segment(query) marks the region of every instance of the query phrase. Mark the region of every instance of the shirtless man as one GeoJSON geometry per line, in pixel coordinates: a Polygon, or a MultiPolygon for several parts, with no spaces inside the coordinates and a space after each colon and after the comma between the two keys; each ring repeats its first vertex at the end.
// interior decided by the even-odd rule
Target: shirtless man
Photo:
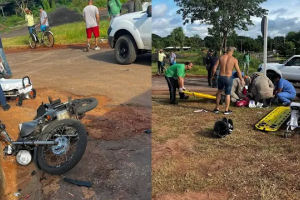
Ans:
{"type": "Polygon", "coordinates": [[[238,74],[238,76],[243,86],[245,83],[239,68],[237,59],[233,57],[233,55],[235,48],[233,47],[228,47],[227,52],[227,54],[220,57],[220,58],[216,63],[213,69],[213,78],[215,74],[217,67],[220,66],[220,72],[218,80],[218,90],[217,94],[216,107],[214,110],[215,113],[219,113],[219,105],[223,89],[225,88],[225,96],[226,94],[225,106],[226,106],[224,114],[230,114],[233,112],[229,110],[230,101],[230,97],[232,84],[233,79],[232,78],[232,74],[233,68],[235,68],[238,74]]]}

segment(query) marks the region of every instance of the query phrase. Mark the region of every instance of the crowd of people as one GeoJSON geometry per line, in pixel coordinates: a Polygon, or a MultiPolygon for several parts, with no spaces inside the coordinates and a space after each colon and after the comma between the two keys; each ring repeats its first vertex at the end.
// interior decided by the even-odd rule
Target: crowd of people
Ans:
{"type": "MultiPolygon", "coordinates": [[[[245,53],[243,58],[244,64],[243,73],[240,69],[237,59],[233,56],[235,49],[234,47],[228,47],[226,53],[220,57],[213,50],[209,50],[205,59],[206,69],[208,72],[208,85],[218,89],[216,96],[216,105],[213,111],[215,114],[220,112],[219,106],[223,99],[225,99],[225,109],[224,114],[230,114],[233,112],[229,109],[230,103],[234,103],[237,105],[249,105],[249,101],[257,102],[263,106],[260,107],[267,107],[273,104],[289,106],[297,95],[300,99],[300,94],[296,94],[296,91],[292,83],[282,77],[278,74],[275,75],[273,80],[271,80],[262,73],[258,72],[255,72],[249,75],[249,70],[250,56],[249,51],[245,53]]],[[[185,72],[187,70],[191,70],[193,65],[190,61],[183,64],[176,64],[176,54],[172,51],[169,55],[170,63],[170,67],[165,71],[165,76],[170,92],[170,104],[177,104],[176,99],[176,87],[179,91],[180,99],[187,99],[188,97],[184,95],[183,91],[185,90],[184,82],[185,72]]],[[[162,76],[166,58],[166,56],[161,49],[158,53],[158,74],[162,76]]]]}

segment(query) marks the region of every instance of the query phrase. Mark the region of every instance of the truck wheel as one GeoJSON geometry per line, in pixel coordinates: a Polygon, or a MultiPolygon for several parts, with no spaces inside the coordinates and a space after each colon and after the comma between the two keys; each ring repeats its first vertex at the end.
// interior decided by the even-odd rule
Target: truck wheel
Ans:
{"type": "Polygon", "coordinates": [[[118,63],[123,65],[130,64],[135,61],[137,55],[137,51],[133,40],[131,36],[125,35],[126,36],[121,36],[117,41],[115,47],[115,56],[118,63]]]}

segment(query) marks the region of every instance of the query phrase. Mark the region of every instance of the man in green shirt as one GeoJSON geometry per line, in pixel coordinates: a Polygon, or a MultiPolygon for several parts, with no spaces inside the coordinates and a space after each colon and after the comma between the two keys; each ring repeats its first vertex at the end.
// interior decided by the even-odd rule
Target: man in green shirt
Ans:
{"type": "Polygon", "coordinates": [[[245,75],[248,75],[249,71],[250,59],[250,55],[248,51],[245,55],[244,53],[244,66],[243,71],[245,75]]]}
{"type": "Polygon", "coordinates": [[[108,17],[113,19],[114,18],[120,16],[121,9],[122,5],[119,0],[108,0],[107,3],[108,13],[108,17]]]}
{"type": "Polygon", "coordinates": [[[179,91],[180,99],[185,99],[187,98],[182,91],[185,90],[184,83],[184,79],[186,70],[191,70],[193,63],[189,62],[184,63],[186,64],[175,64],[171,66],[166,70],[165,77],[168,84],[169,89],[170,93],[170,104],[177,104],[176,99],[176,88],[179,88],[179,91]]]}

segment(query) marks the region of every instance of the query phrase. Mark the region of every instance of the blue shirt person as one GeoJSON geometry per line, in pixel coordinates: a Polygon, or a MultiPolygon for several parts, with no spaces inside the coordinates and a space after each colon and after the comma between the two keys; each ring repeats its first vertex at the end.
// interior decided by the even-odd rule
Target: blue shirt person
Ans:
{"type": "Polygon", "coordinates": [[[291,102],[296,96],[296,91],[293,85],[288,81],[282,78],[281,77],[279,74],[277,74],[274,76],[275,86],[275,92],[274,90],[275,97],[277,97],[279,101],[283,103],[285,106],[289,106],[289,105],[291,102]]]}

